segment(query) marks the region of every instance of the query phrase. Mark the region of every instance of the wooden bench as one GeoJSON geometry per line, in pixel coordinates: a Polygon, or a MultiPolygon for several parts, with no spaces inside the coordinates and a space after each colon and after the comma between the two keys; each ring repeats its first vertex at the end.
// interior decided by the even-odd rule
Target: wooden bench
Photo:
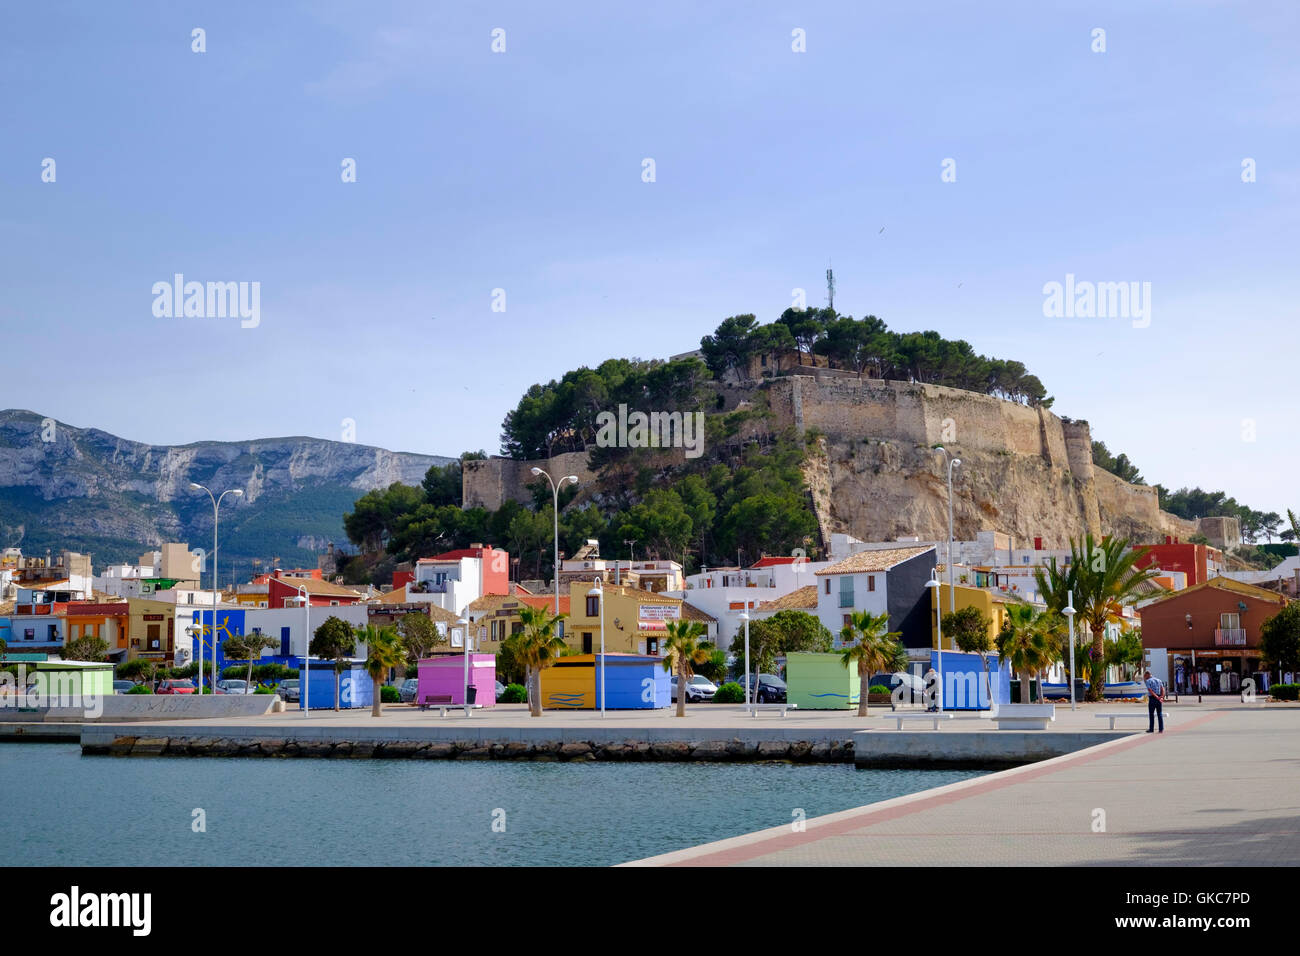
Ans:
{"type": "Polygon", "coordinates": [[[1101,712],[1094,714],[1095,718],[1109,720],[1109,730],[1115,730],[1115,720],[1127,718],[1139,718],[1143,720],[1150,720],[1147,711],[1131,710],[1130,711],[1114,712],[1101,712]]]}
{"type": "Polygon", "coordinates": [[[997,723],[998,730],[1047,730],[1049,723],[1055,721],[1055,704],[1002,704],[988,716],[997,723]]]}
{"type": "Polygon", "coordinates": [[[427,695],[420,699],[418,703],[421,711],[435,707],[439,709],[441,717],[445,717],[449,707],[453,706],[452,701],[453,699],[451,695],[427,695]]]}
{"type": "Polygon", "coordinates": [[[880,717],[884,720],[892,720],[896,722],[896,729],[901,731],[903,727],[903,722],[909,720],[931,721],[932,729],[937,731],[939,727],[939,721],[953,719],[953,714],[946,712],[896,712],[889,715],[880,717]]]}
{"type": "Polygon", "coordinates": [[[751,716],[757,717],[760,711],[779,711],[781,717],[785,717],[788,709],[797,709],[797,705],[784,702],[761,703],[756,702],[749,706],[752,706],[751,716]]]}

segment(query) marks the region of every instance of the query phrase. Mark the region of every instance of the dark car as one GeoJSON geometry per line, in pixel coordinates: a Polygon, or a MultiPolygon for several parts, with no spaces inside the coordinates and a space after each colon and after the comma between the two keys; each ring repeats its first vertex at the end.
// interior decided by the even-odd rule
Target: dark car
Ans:
{"type": "Polygon", "coordinates": [[[130,692],[136,685],[133,681],[125,680],[115,680],[111,683],[115,694],[122,694],[130,692]]]}
{"type": "MultiPolygon", "coordinates": [[[[749,675],[750,688],[755,700],[759,702],[785,702],[787,698],[787,687],[785,681],[776,675],[759,673],[749,675]]],[[[744,689],[745,683],[745,674],[742,673],[731,679],[744,689]]]]}

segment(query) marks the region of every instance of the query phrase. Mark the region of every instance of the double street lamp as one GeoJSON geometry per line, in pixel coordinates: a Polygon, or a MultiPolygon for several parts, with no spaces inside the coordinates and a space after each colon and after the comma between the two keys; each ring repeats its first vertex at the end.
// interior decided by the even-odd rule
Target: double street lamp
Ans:
{"type": "MultiPolygon", "coordinates": [[[[212,558],[213,562],[212,584],[213,590],[213,607],[210,634],[212,641],[212,656],[213,688],[215,693],[215,686],[217,609],[220,595],[218,581],[218,524],[220,503],[228,493],[240,498],[244,493],[242,489],[229,489],[218,496],[214,496],[211,490],[201,484],[190,482],[190,490],[207,492],[212,501],[214,510],[214,530],[212,558]]],[[[198,693],[203,694],[203,644],[200,638],[198,660],[198,693]]]]}
{"type": "Polygon", "coordinates": [[[751,617],[747,606],[742,612],[739,618],[744,623],[744,647],[745,677],[744,686],[746,707],[752,716],[756,713],[752,705],[750,689],[750,635],[749,630],[751,617]]]}
{"type": "Polygon", "coordinates": [[[538,467],[532,467],[531,472],[534,476],[543,475],[547,478],[553,492],[554,540],[554,582],[555,594],[554,615],[559,616],[559,590],[560,586],[559,577],[558,538],[558,496],[560,488],[566,484],[577,484],[579,480],[574,474],[562,477],[558,483],[545,470],[538,467]]]}
{"type": "Polygon", "coordinates": [[[945,447],[941,445],[936,449],[943,451],[947,460],[947,475],[948,539],[947,557],[948,579],[950,594],[950,613],[955,613],[955,592],[953,588],[953,554],[954,544],[952,483],[954,467],[961,466],[962,462],[960,458],[953,458],[945,447]]]}
{"type": "Polygon", "coordinates": [[[925,587],[932,590],[934,601],[936,617],[936,629],[938,649],[937,654],[937,695],[936,699],[938,712],[943,713],[943,699],[944,693],[942,667],[943,644],[941,618],[942,614],[941,601],[939,595],[940,582],[937,577],[937,569],[934,569],[930,580],[926,583],[925,587]]]}

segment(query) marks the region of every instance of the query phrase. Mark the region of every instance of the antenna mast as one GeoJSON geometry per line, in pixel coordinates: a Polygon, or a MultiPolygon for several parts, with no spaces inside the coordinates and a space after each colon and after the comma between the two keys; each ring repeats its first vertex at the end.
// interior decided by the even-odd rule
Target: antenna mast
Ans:
{"type": "Polygon", "coordinates": [[[834,312],[834,294],[835,290],[833,269],[828,268],[826,273],[828,296],[828,305],[830,310],[834,312]]]}

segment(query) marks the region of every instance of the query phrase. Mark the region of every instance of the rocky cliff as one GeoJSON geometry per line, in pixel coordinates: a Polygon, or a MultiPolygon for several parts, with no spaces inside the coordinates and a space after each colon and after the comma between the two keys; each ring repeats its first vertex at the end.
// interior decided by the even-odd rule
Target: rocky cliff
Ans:
{"type": "Polygon", "coordinates": [[[1048,411],[946,387],[828,375],[782,377],[767,385],[770,403],[779,423],[819,438],[806,468],[822,532],[844,531],[866,540],[887,540],[912,534],[927,539],[947,537],[946,458],[933,446],[941,444],[963,463],[954,472],[953,503],[955,537],[970,540],[980,530],[1004,531],[1023,547],[1040,537],[1045,548],[1068,547],[1069,539],[1085,532],[1120,535],[1151,543],[1167,534],[1186,537],[1196,532],[1196,524],[1159,510],[1154,487],[1132,485],[1092,465],[1090,432],[1086,423],[1065,422],[1048,411]]]}
{"type": "Polygon", "coordinates": [[[184,541],[195,547],[211,547],[212,509],[208,495],[188,489],[192,480],[214,489],[243,488],[243,498],[227,497],[221,507],[221,562],[280,557],[283,563],[315,564],[314,554],[331,541],[343,543],[342,516],[363,492],[398,481],[418,485],[430,466],[448,463],[449,458],[396,452],[364,445],[302,437],[261,439],[244,442],[202,442],[181,446],[154,446],[122,439],[97,429],[76,428],[25,410],[0,410],[0,546],[19,546],[32,555],[63,548],[94,553],[96,567],[108,562],[134,560],[141,552],[163,541],[184,541]]]}

